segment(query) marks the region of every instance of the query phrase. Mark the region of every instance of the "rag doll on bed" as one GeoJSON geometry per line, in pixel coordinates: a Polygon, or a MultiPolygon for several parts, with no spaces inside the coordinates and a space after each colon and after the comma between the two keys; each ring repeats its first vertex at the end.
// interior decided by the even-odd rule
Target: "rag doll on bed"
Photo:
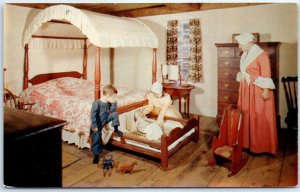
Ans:
{"type": "Polygon", "coordinates": [[[148,117],[142,117],[142,113],[140,110],[136,111],[134,115],[135,129],[144,134],[145,134],[145,137],[150,140],[156,140],[160,138],[163,133],[162,128],[157,124],[155,120],[146,118],[148,117]]]}

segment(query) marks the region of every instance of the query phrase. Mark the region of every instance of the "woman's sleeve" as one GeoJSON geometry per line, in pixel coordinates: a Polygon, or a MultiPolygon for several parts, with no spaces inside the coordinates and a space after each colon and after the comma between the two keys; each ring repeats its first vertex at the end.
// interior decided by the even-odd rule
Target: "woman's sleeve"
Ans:
{"type": "Polygon", "coordinates": [[[258,64],[260,68],[260,76],[258,76],[255,80],[253,84],[254,84],[262,88],[273,89],[275,89],[275,86],[273,81],[271,78],[271,72],[270,61],[268,56],[267,53],[264,53],[258,57],[258,64]]]}
{"type": "Polygon", "coordinates": [[[237,73],[236,80],[236,81],[240,82],[242,78],[242,73],[240,71],[237,73]]]}
{"type": "Polygon", "coordinates": [[[151,98],[150,94],[147,95],[148,104],[143,110],[144,115],[148,114],[149,113],[153,110],[154,106],[153,104],[152,97],[151,98]]]}
{"type": "Polygon", "coordinates": [[[172,103],[172,101],[170,95],[169,95],[164,99],[163,104],[162,109],[161,109],[159,114],[158,116],[158,120],[164,121],[163,120],[167,110],[172,103]]]}

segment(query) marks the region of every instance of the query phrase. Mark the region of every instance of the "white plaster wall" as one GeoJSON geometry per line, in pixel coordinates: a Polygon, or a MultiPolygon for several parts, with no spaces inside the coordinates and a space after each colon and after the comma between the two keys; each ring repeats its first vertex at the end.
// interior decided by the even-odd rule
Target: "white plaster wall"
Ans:
{"type": "MultiPolygon", "coordinates": [[[[19,92],[22,88],[22,82],[21,80],[23,76],[23,66],[24,50],[22,47],[22,36],[24,27],[26,23],[26,20],[30,13],[31,9],[24,8],[20,8],[16,6],[4,5],[4,20],[3,45],[4,49],[3,60],[3,64],[7,69],[5,76],[5,83],[8,87],[10,89],[15,93],[19,92]]],[[[39,11],[34,11],[37,12],[39,11]]]]}
{"type": "MultiPolygon", "coordinates": [[[[215,117],[217,113],[217,49],[214,43],[231,43],[232,34],[239,33],[247,31],[252,32],[259,32],[261,35],[261,41],[278,41],[282,43],[280,47],[279,64],[280,64],[279,73],[279,77],[291,75],[289,76],[297,75],[297,48],[298,44],[297,33],[297,4],[269,4],[267,5],[251,6],[247,7],[233,8],[191,12],[184,13],[145,17],[139,18],[144,22],[156,33],[159,39],[159,60],[158,64],[165,63],[166,53],[166,35],[167,21],[175,19],[184,20],[197,17],[201,19],[202,34],[203,42],[204,83],[199,83],[195,84],[197,88],[192,92],[191,105],[191,112],[207,116],[211,116],[215,117]]],[[[286,104],[283,89],[280,82],[280,113],[283,127],[283,121],[286,115],[286,104]]],[[[146,76],[149,74],[141,71],[146,76]]]]}
{"type": "Polygon", "coordinates": [[[129,87],[133,89],[144,90],[148,90],[151,85],[152,79],[152,66],[153,50],[150,48],[134,48],[115,48],[114,63],[114,67],[115,85],[121,85],[129,87]]]}

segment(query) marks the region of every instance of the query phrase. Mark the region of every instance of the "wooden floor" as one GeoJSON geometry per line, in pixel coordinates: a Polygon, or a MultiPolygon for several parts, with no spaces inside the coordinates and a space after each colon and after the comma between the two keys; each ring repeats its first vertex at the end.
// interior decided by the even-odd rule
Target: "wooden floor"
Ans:
{"type": "MultiPolygon", "coordinates": [[[[287,151],[280,150],[276,156],[264,155],[251,155],[246,165],[235,175],[231,177],[226,177],[230,172],[223,166],[217,166],[211,167],[206,165],[209,158],[210,151],[209,150],[213,135],[217,134],[218,128],[215,124],[215,118],[201,117],[200,124],[200,139],[198,143],[190,142],[172,156],[169,160],[169,171],[161,171],[159,160],[135,153],[114,148],[109,148],[104,150],[104,154],[111,154],[116,162],[128,162],[137,161],[139,165],[136,165],[132,174],[122,174],[115,168],[110,176],[104,177],[102,168],[100,163],[97,165],[92,164],[93,157],[91,153],[88,149],[78,149],[76,146],[63,143],[63,152],[68,156],[72,156],[74,160],[63,168],[63,187],[274,187],[278,186],[280,187],[293,186],[297,185],[297,176],[298,172],[297,167],[297,142],[294,140],[289,140],[289,146],[287,151]]],[[[279,144],[282,145],[281,138],[279,144]]]]}

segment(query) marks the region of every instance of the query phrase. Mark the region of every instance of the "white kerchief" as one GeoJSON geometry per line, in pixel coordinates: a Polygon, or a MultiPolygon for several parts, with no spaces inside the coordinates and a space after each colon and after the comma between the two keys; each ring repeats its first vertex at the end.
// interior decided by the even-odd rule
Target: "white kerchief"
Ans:
{"type": "Polygon", "coordinates": [[[235,38],[238,42],[239,44],[244,45],[254,40],[254,38],[253,34],[249,33],[250,32],[247,32],[243,33],[235,37],[235,38]]]}
{"type": "Polygon", "coordinates": [[[154,82],[156,83],[153,83],[150,89],[150,91],[159,95],[160,98],[162,96],[163,88],[162,84],[158,82],[154,82]]]}
{"type": "Polygon", "coordinates": [[[261,49],[258,45],[254,44],[249,51],[247,55],[247,52],[243,52],[243,53],[240,60],[240,70],[242,74],[242,78],[245,78],[249,86],[250,82],[250,76],[246,71],[247,68],[249,64],[255,60],[264,50],[261,49]]]}

